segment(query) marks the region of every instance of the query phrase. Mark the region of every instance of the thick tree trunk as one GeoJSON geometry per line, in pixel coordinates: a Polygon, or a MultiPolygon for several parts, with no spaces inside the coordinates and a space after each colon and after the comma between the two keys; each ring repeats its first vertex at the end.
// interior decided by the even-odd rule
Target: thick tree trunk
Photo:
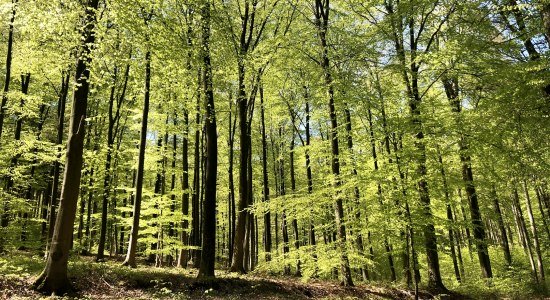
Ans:
{"type": "Polygon", "coordinates": [[[53,233],[55,224],[59,184],[61,165],[59,161],[61,157],[61,144],[63,139],[65,120],[65,114],[66,102],[68,94],[70,75],[67,71],[62,78],[61,89],[58,100],[58,109],[57,114],[58,118],[56,142],[58,151],[57,159],[54,161],[54,165],[52,171],[53,175],[48,211],[49,209],[48,220],[48,232],[46,240],[46,255],[49,251],[48,250],[53,233]]]}
{"type": "Polygon", "coordinates": [[[247,175],[248,153],[250,149],[248,134],[247,109],[248,109],[247,100],[244,87],[245,71],[244,63],[240,57],[238,67],[239,89],[237,102],[238,106],[240,152],[239,163],[239,189],[238,214],[235,231],[234,245],[232,262],[230,270],[233,272],[245,273],[244,251],[244,247],[246,231],[246,227],[248,195],[248,181],[250,180],[247,175]]]}
{"type": "Polygon", "coordinates": [[[217,165],[217,157],[218,153],[217,146],[217,138],[213,86],[212,71],[210,53],[210,1],[207,0],[201,9],[202,21],[202,40],[203,62],[203,87],[205,114],[206,148],[207,154],[205,188],[205,198],[203,202],[202,233],[202,251],[198,277],[214,277],[216,234],[216,187],[217,165]]]}
{"type": "Polygon", "coordinates": [[[98,7],[99,0],[90,0],[85,2],[85,14],[83,18],[84,25],[81,30],[82,40],[79,49],[79,54],[76,66],[76,73],[75,78],[76,82],[73,99],[69,135],[67,146],[67,152],[59,212],[56,219],[55,229],[47,262],[44,270],[34,283],[35,288],[45,293],[61,294],[71,287],[67,274],[69,252],[71,244],[78,197],[80,186],[83,148],[85,132],[85,122],[88,98],[90,73],[89,68],[92,59],[90,55],[91,48],[95,40],[94,32],[95,14],[98,7]]]}

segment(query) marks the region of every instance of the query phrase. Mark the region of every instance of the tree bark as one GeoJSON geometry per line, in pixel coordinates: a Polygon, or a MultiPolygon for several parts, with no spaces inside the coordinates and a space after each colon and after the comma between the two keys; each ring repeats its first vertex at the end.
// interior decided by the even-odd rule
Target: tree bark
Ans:
{"type": "Polygon", "coordinates": [[[512,206],[514,210],[515,217],[518,225],[518,232],[524,248],[529,259],[530,264],[533,277],[537,283],[539,281],[538,276],[537,268],[535,265],[534,257],[533,257],[529,234],[527,230],[525,221],[522,210],[516,185],[514,183],[512,198],[512,206]]]}
{"type": "MultiPolygon", "coordinates": [[[[376,144],[373,125],[371,108],[368,106],[368,113],[369,129],[371,149],[372,156],[373,158],[374,170],[377,174],[379,172],[378,159],[376,148],[376,144]]],[[[393,256],[391,249],[392,248],[388,241],[386,234],[384,232],[384,246],[388,259],[388,264],[390,271],[390,278],[392,282],[397,280],[396,275],[393,256]]],[[[381,183],[377,181],[377,196],[379,201],[380,209],[386,213],[385,208],[383,201],[383,193],[381,183]]],[[[349,111],[346,108],[346,113],[348,117],[348,125],[349,127],[348,134],[351,134],[351,119],[349,111]]],[[[352,149],[352,143],[349,139],[349,148],[352,149]]],[[[356,177],[357,173],[354,167],[354,174],[356,177]]],[[[358,195],[358,188],[356,187],[357,191],[356,192],[358,195]]]]}
{"type": "MultiPolygon", "coordinates": [[[[18,0],[12,0],[11,18],[10,18],[8,34],[8,40],[6,56],[6,69],[5,80],[3,90],[2,99],[0,105],[0,138],[3,130],[3,126],[5,115],[5,108],[8,99],[7,94],[9,92],[9,88],[11,76],[11,69],[13,49],[13,45],[14,23],[17,10],[17,6],[18,0]]],[[[3,222],[1,227],[5,227],[3,222]]]]}
{"type": "Polygon", "coordinates": [[[69,135],[60,205],[60,210],[57,216],[54,234],[52,240],[52,244],[44,271],[33,284],[35,288],[44,293],[51,293],[60,295],[71,287],[67,274],[67,270],[70,246],[71,244],[78,197],[80,187],[83,147],[85,132],[85,122],[88,98],[90,73],[89,66],[92,60],[90,54],[92,45],[95,41],[94,33],[96,13],[99,4],[99,0],[89,0],[84,3],[85,13],[82,19],[83,25],[81,35],[82,39],[79,48],[75,79],[76,83],[73,98],[69,135]]]}
{"type": "Polygon", "coordinates": [[[462,106],[460,102],[458,81],[457,77],[443,78],[444,88],[452,110],[455,115],[456,121],[460,136],[459,144],[460,152],[459,156],[462,164],[462,176],[465,186],[466,193],[469,201],[470,212],[473,229],[474,240],[483,277],[488,278],[492,278],[492,271],[486,238],[485,230],[479,206],[475,185],[473,181],[473,174],[471,164],[471,156],[467,153],[469,150],[469,144],[463,131],[461,121],[461,116],[462,106]]]}
{"type": "Polygon", "coordinates": [[[217,165],[217,135],[214,100],[212,72],[210,52],[210,0],[206,0],[201,10],[202,20],[202,40],[203,62],[203,87],[205,114],[206,148],[207,156],[206,166],[205,197],[203,202],[202,233],[202,251],[198,277],[214,277],[216,236],[216,187],[217,165]]]}
{"type": "Polygon", "coordinates": [[[491,191],[491,196],[493,199],[493,207],[495,211],[497,216],[497,220],[500,233],[500,238],[501,246],[503,250],[506,262],[509,267],[512,263],[512,258],[509,245],[508,238],[506,233],[506,229],[503,217],[501,210],[497,193],[494,184],[491,191]]]}
{"type": "Polygon", "coordinates": [[[450,203],[451,203],[448,184],[444,165],[440,149],[438,144],[437,148],[438,158],[440,166],[440,171],[442,178],[444,193],[445,194],[446,206],[447,219],[449,223],[448,226],[448,232],[449,244],[451,251],[451,256],[453,264],[454,273],[456,278],[459,283],[461,282],[461,274],[459,268],[457,259],[456,254],[453,229],[454,223],[451,206],[450,203]]]}
{"type": "Polygon", "coordinates": [[[341,185],[340,176],[339,150],[338,133],[338,125],[335,106],[333,81],[329,62],[327,36],[329,15],[330,9],[329,0],[323,1],[319,0],[315,0],[314,14],[318,37],[321,45],[322,57],[321,64],[324,74],[324,80],[327,87],[327,95],[328,99],[329,115],[331,126],[330,135],[332,154],[331,165],[332,173],[334,177],[335,199],[333,204],[334,208],[335,221],[338,235],[338,245],[340,253],[340,267],[342,275],[342,284],[345,286],[354,286],[346,248],[346,230],[344,220],[343,200],[339,190],[341,185]]]}
{"type": "MultiPolygon", "coordinates": [[[[199,236],[200,228],[200,208],[199,210],[201,193],[201,175],[200,171],[201,157],[201,119],[200,104],[202,92],[199,87],[196,102],[195,130],[194,145],[194,157],[193,192],[191,202],[191,221],[190,244],[193,247],[200,247],[200,234],[199,236]]],[[[190,257],[192,266],[196,268],[199,264],[198,250],[190,250],[190,257]]],[[[200,86],[202,74],[199,67],[198,82],[199,86],[200,86]]]]}
{"type": "Polygon", "coordinates": [[[443,284],[441,276],[437,246],[437,241],[431,208],[431,203],[427,179],[426,154],[423,126],[420,108],[422,100],[419,89],[418,74],[421,65],[417,61],[418,39],[415,32],[415,20],[412,16],[408,18],[408,24],[410,51],[410,65],[407,61],[404,44],[404,26],[402,16],[396,14],[395,10],[391,1],[386,3],[386,9],[391,19],[391,23],[396,53],[403,70],[402,73],[403,79],[406,86],[411,123],[415,141],[415,146],[417,154],[415,158],[417,166],[416,171],[416,175],[418,176],[417,187],[424,217],[426,221],[423,227],[424,239],[428,269],[428,285],[430,289],[445,291],[447,290],[443,284]]]}
{"type": "MultiPolygon", "coordinates": [[[[126,257],[122,265],[136,268],[136,263],[137,241],[138,237],[142,197],[145,157],[145,150],[147,142],[147,130],[149,110],[151,78],[151,52],[148,47],[145,54],[145,84],[144,101],[142,113],[142,121],[141,126],[137,173],[135,185],[136,186],[132,218],[132,224],[126,257]]],[[[147,26],[148,20],[144,20],[147,26]]],[[[147,43],[149,39],[147,36],[147,43]]]]}
{"type": "MultiPolygon", "coordinates": [[[[265,113],[264,96],[263,85],[260,85],[260,111],[261,123],[262,145],[262,164],[263,186],[263,199],[266,204],[265,206],[268,206],[269,198],[269,182],[267,160],[267,144],[265,122],[265,113]]],[[[269,207],[264,214],[264,244],[265,260],[270,262],[271,258],[272,239],[271,228],[271,215],[269,207]]]]}
{"type": "Polygon", "coordinates": [[[533,243],[535,251],[537,258],[537,270],[540,277],[540,282],[545,282],[545,274],[544,270],[543,261],[538,233],[532,209],[531,201],[529,192],[526,180],[523,180],[523,185],[525,194],[527,211],[531,227],[531,232],[533,236],[533,243]]]}
{"type": "Polygon", "coordinates": [[[113,117],[113,108],[115,100],[115,95],[118,67],[115,65],[113,73],[113,80],[110,93],[108,113],[107,143],[107,151],[104,169],[105,173],[103,185],[103,195],[101,217],[100,238],[98,244],[98,250],[96,258],[96,261],[104,261],[104,256],[105,242],[107,226],[107,219],[109,195],[110,191],[111,171],[112,149],[114,142],[114,129],[115,121],[113,117]]]}

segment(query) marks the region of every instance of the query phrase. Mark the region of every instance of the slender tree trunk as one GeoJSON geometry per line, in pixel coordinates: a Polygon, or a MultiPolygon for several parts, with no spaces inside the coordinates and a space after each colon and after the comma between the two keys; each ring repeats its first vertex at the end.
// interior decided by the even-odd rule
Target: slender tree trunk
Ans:
{"type": "Polygon", "coordinates": [[[110,191],[111,175],[112,150],[114,143],[114,132],[115,120],[113,117],[113,108],[115,100],[115,94],[118,68],[115,66],[113,73],[113,80],[111,88],[109,102],[107,137],[107,151],[104,170],[105,174],[103,185],[103,195],[101,217],[100,238],[98,244],[98,250],[96,258],[96,261],[104,261],[104,256],[105,242],[107,227],[107,219],[109,196],[110,191]]]}
{"type": "Polygon", "coordinates": [[[69,135],[67,146],[67,152],[59,212],[57,216],[54,234],[52,240],[52,245],[44,271],[33,284],[35,288],[45,293],[61,294],[71,287],[67,274],[69,253],[72,237],[80,184],[83,148],[85,132],[85,122],[88,98],[90,73],[89,68],[92,59],[90,55],[92,45],[95,40],[94,30],[95,20],[95,13],[99,5],[99,0],[89,0],[85,3],[85,12],[81,34],[82,38],[77,62],[75,79],[76,83],[73,98],[69,135]]]}
{"type": "Polygon", "coordinates": [[[230,110],[229,121],[228,156],[229,163],[228,170],[229,194],[228,198],[229,217],[230,221],[229,226],[228,249],[229,247],[228,256],[228,264],[231,265],[233,254],[235,234],[236,224],[236,216],[235,197],[234,178],[233,173],[234,159],[234,142],[235,126],[237,118],[235,116],[231,121],[232,113],[232,98],[230,93],[230,110]]]}
{"type": "MultiPolygon", "coordinates": [[[[369,130],[372,155],[373,158],[374,170],[377,174],[379,172],[378,159],[376,148],[376,143],[374,133],[373,125],[371,108],[369,106],[368,111],[369,130]]],[[[388,241],[386,234],[384,232],[384,246],[386,253],[388,257],[388,264],[390,271],[390,278],[392,282],[397,280],[396,275],[393,256],[391,249],[392,248],[388,241]]],[[[377,194],[379,202],[380,207],[382,211],[386,211],[385,206],[383,202],[383,195],[381,183],[377,181],[377,194]]],[[[346,113],[348,116],[348,122],[351,122],[348,109],[346,113]]],[[[348,124],[349,128],[350,126],[348,134],[351,134],[351,123],[348,124]]],[[[354,170],[354,175],[357,175],[357,171],[354,170]]],[[[352,143],[348,147],[352,148],[352,143]]],[[[351,141],[347,142],[351,143],[351,141]]]]}
{"type": "Polygon", "coordinates": [[[460,146],[460,158],[462,165],[462,176],[465,186],[466,193],[468,198],[473,229],[474,240],[483,277],[488,278],[492,278],[492,271],[486,238],[485,230],[479,206],[475,185],[473,181],[473,174],[471,164],[471,158],[468,153],[469,149],[469,143],[461,129],[461,113],[462,107],[459,97],[458,77],[452,77],[450,78],[444,78],[443,81],[446,94],[451,106],[451,108],[454,113],[460,133],[459,148],[460,146]]]}
{"type": "MultiPolygon", "coordinates": [[[[12,0],[11,18],[10,18],[8,34],[8,40],[6,56],[6,69],[5,80],[3,90],[2,99],[0,105],[0,138],[3,130],[3,126],[6,110],[5,112],[5,107],[8,99],[7,94],[9,92],[9,88],[11,76],[11,69],[13,49],[13,44],[14,24],[17,8],[18,0],[12,0]]],[[[5,224],[2,221],[2,227],[7,227],[3,225],[5,224]]]]}
{"type": "Polygon", "coordinates": [[[443,284],[441,276],[437,246],[437,241],[431,208],[431,202],[427,180],[426,153],[426,148],[424,138],[424,132],[420,106],[422,99],[419,89],[418,75],[420,67],[420,63],[417,60],[418,45],[415,30],[415,19],[409,16],[407,26],[409,31],[410,63],[407,62],[404,44],[404,26],[401,16],[397,15],[391,2],[386,2],[386,8],[391,19],[396,52],[401,65],[403,69],[403,79],[406,86],[412,127],[412,131],[414,135],[416,152],[415,159],[417,167],[416,174],[418,176],[417,187],[425,221],[423,228],[424,238],[428,268],[428,286],[432,289],[445,291],[447,290],[443,284]]]}
{"type": "MultiPolygon", "coordinates": [[[[200,247],[200,237],[199,233],[200,221],[200,214],[199,210],[200,202],[200,193],[201,189],[200,180],[200,160],[201,152],[200,154],[201,142],[200,143],[201,130],[200,97],[202,92],[197,93],[195,128],[194,159],[193,191],[192,198],[192,210],[190,245],[196,247],[200,247]]],[[[193,267],[198,267],[199,262],[198,259],[198,250],[191,250],[190,253],[191,262],[193,267]]],[[[199,78],[198,83],[200,84],[201,75],[199,72],[199,78]]]]}
{"type": "MultiPolygon", "coordinates": [[[[25,98],[28,93],[31,75],[29,72],[25,74],[21,74],[21,91],[24,96],[21,100],[21,107],[25,106],[25,98]]],[[[22,227],[20,239],[23,244],[27,239],[27,233],[28,211],[25,210],[23,213],[22,227]]],[[[23,122],[23,116],[19,115],[16,122],[15,137],[15,141],[20,141],[23,122]]],[[[19,154],[12,159],[12,165],[14,169],[16,167],[19,154]]],[[[26,200],[29,201],[31,196],[30,187],[27,190],[26,200]]],[[[20,251],[26,249],[24,244],[19,247],[20,251]]],[[[33,178],[34,166],[31,169],[31,178],[33,178]]],[[[13,183],[13,179],[10,175],[9,182],[13,183]]],[[[9,191],[9,189],[6,190],[9,191]]]]}
{"type": "MultiPolygon", "coordinates": [[[[277,163],[278,169],[279,183],[279,195],[285,198],[286,194],[286,190],[285,169],[284,167],[285,163],[283,154],[284,152],[284,146],[283,127],[282,124],[279,128],[279,138],[280,142],[279,151],[280,151],[279,158],[277,163]]],[[[289,243],[288,224],[287,219],[286,208],[283,208],[281,219],[281,226],[283,242],[283,259],[286,260],[288,259],[289,247],[289,243]]],[[[290,275],[291,269],[290,265],[286,262],[284,262],[283,275],[290,275]]]]}
{"type": "MultiPolygon", "coordinates": [[[[305,148],[306,146],[305,153],[306,173],[308,194],[311,195],[313,192],[313,178],[311,166],[311,160],[309,152],[311,143],[310,122],[310,118],[309,95],[308,88],[304,85],[304,96],[306,100],[305,109],[306,118],[305,131],[305,148]]],[[[313,210],[310,210],[309,232],[309,243],[312,248],[312,256],[315,263],[315,270],[313,275],[316,276],[317,270],[316,237],[315,232],[315,228],[313,215],[313,210]]],[[[368,278],[368,272],[367,274],[367,280],[368,278]]]]}
{"type": "Polygon", "coordinates": [[[517,189],[514,183],[512,198],[512,205],[518,226],[518,231],[520,234],[520,238],[529,260],[531,267],[532,275],[536,282],[539,282],[538,274],[537,269],[533,255],[531,246],[529,234],[527,230],[526,225],[521,206],[517,189]]]}
{"type": "Polygon", "coordinates": [[[145,84],[144,101],[142,115],[142,121],[140,134],[140,138],[137,173],[135,185],[136,186],[132,218],[132,224],[126,257],[123,263],[124,266],[128,266],[132,268],[136,268],[136,262],[137,242],[139,230],[142,197],[145,157],[145,151],[147,140],[147,130],[149,110],[151,75],[151,51],[148,49],[145,54],[145,84]]]}
{"type": "Polygon", "coordinates": [[[504,221],[499,202],[498,196],[494,184],[491,191],[491,195],[493,199],[493,207],[495,211],[497,216],[497,220],[500,233],[500,238],[501,246],[503,250],[506,262],[509,267],[512,263],[512,258],[511,254],[508,240],[504,221]]]}
{"type": "Polygon", "coordinates": [[[543,262],[543,256],[542,258],[540,243],[537,228],[533,214],[530,196],[526,180],[523,180],[523,185],[526,199],[526,203],[527,211],[531,227],[531,232],[533,236],[533,242],[537,259],[537,270],[540,277],[540,282],[545,282],[545,276],[543,262]]]}
{"type": "Polygon", "coordinates": [[[541,215],[541,218],[543,222],[543,226],[546,233],[546,237],[550,239],[550,228],[547,220],[548,216],[544,211],[543,206],[544,197],[539,188],[537,187],[536,186],[535,191],[536,193],[539,211],[541,215]]]}
{"type": "Polygon", "coordinates": [[[333,204],[334,208],[335,221],[338,235],[338,244],[340,255],[340,267],[342,275],[342,284],[345,286],[354,286],[353,282],[351,272],[346,246],[346,230],[344,222],[344,215],[342,195],[339,191],[341,185],[340,176],[339,148],[338,135],[338,126],[335,106],[333,81],[329,63],[327,36],[330,7],[328,1],[315,0],[314,14],[318,37],[321,44],[322,58],[321,64],[324,74],[324,80],[327,87],[327,92],[330,122],[331,124],[330,136],[332,153],[331,166],[333,177],[334,175],[335,200],[333,204]]]}
{"type": "Polygon", "coordinates": [[[450,202],[451,202],[450,198],[449,191],[445,169],[442,157],[439,146],[437,146],[437,150],[440,167],[440,171],[442,178],[445,197],[446,203],[446,207],[447,219],[449,223],[448,228],[448,232],[449,244],[451,251],[451,256],[456,279],[460,284],[461,280],[461,276],[456,255],[454,240],[454,235],[453,230],[454,222],[450,202]]]}
{"type": "MultiPolygon", "coordinates": [[[[293,195],[296,191],[296,187],[295,166],[294,159],[295,137],[296,133],[295,126],[295,115],[293,111],[291,113],[292,130],[291,132],[292,136],[290,144],[289,154],[290,158],[289,162],[290,174],[291,192],[293,195]]],[[[294,247],[299,254],[300,242],[299,231],[298,226],[298,222],[296,216],[292,220],[292,225],[294,236],[294,247]]],[[[296,271],[295,275],[299,277],[301,276],[301,261],[298,256],[296,263],[296,271]]]]}
{"type": "MultiPolygon", "coordinates": [[[[260,102],[261,106],[260,109],[261,123],[262,145],[262,164],[263,186],[263,199],[266,204],[266,207],[269,200],[269,182],[267,160],[267,144],[265,122],[265,109],[264,100],[263,85],[260,85],[260,102]]],[[[270,211],[268,208],[264,215],[264,245],[265,257],[266,261],[270,261],[271,259],[272,238],[271,229],[271,216],[270,211]]]]}

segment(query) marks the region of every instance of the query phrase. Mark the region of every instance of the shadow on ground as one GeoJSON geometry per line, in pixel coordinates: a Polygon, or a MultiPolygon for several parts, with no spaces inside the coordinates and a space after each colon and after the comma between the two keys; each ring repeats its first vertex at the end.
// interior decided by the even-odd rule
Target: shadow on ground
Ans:
{"type": "MultiPolygon", "coordinates": [[[[70,278],[73,284],[74,291],[65,297],[76,299],[248,299],[405,299],[414,299],[414,293],[410,290],[371,285],[359,285],[355,287],[344,287],[335,282],[315,280],[305,283],[294,277],[274,277],[247,275],[241,276],[217,270],[216,279],[196,279],[196,269],[158,268],[142,265],[135,269],[121,267],[119,262],[115,261],[96,263],[89,257],[81,257],[70,264],[70,278]]],[[[11,272],[0,268],[0,299],[36,299],[45,297],[29,289],[31,282],[38,274],[44,262],[40,259],[28,257],[10,261],[11,272]]],[[[420,299],[434,299],[432,295],[423,290],[420,294],[420,299]]],[[[448,299],[470,299],[457,294],[451,294],[448,299]]]]}

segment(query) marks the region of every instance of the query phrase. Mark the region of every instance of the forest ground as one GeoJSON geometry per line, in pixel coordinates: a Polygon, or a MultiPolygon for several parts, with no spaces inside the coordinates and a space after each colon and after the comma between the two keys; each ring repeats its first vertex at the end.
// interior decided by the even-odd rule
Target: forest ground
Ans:
{"type": "MultiPolygon", "coordinates": [[[[356,287],[348,288],[342,287],[336,281],[322,280],[311,280],[304,282],[300,278],[276,276],[255,273],[244,275],[239,275],[220,270],[216,272],[216,280],[196,280],[197,269],[157,268],[145,265],[143,261],[136,270],[120,266],[120,261],[111,259],[103,263],[94,263],[94,257],[77,256],[72,259],[69,267],[70,277],[75,291],[62,299],[250,299],[414,299],[414,291],[401,286],[378,282],[367,284],[358,283],[356,287]]],[[[0,256],[0,299],[47,299],[44,297],[28,288],[44,266],[44,261],[41,257],[24,252],[16,252],[0,256]]],[[[420,295],[421,299],[549,299],[546,293],[519,293],[508,295],[497,289],[480,289],[464,286],[463,288],[450,292],[447,298],[442,298],[421,288],[420,295]]]]}

